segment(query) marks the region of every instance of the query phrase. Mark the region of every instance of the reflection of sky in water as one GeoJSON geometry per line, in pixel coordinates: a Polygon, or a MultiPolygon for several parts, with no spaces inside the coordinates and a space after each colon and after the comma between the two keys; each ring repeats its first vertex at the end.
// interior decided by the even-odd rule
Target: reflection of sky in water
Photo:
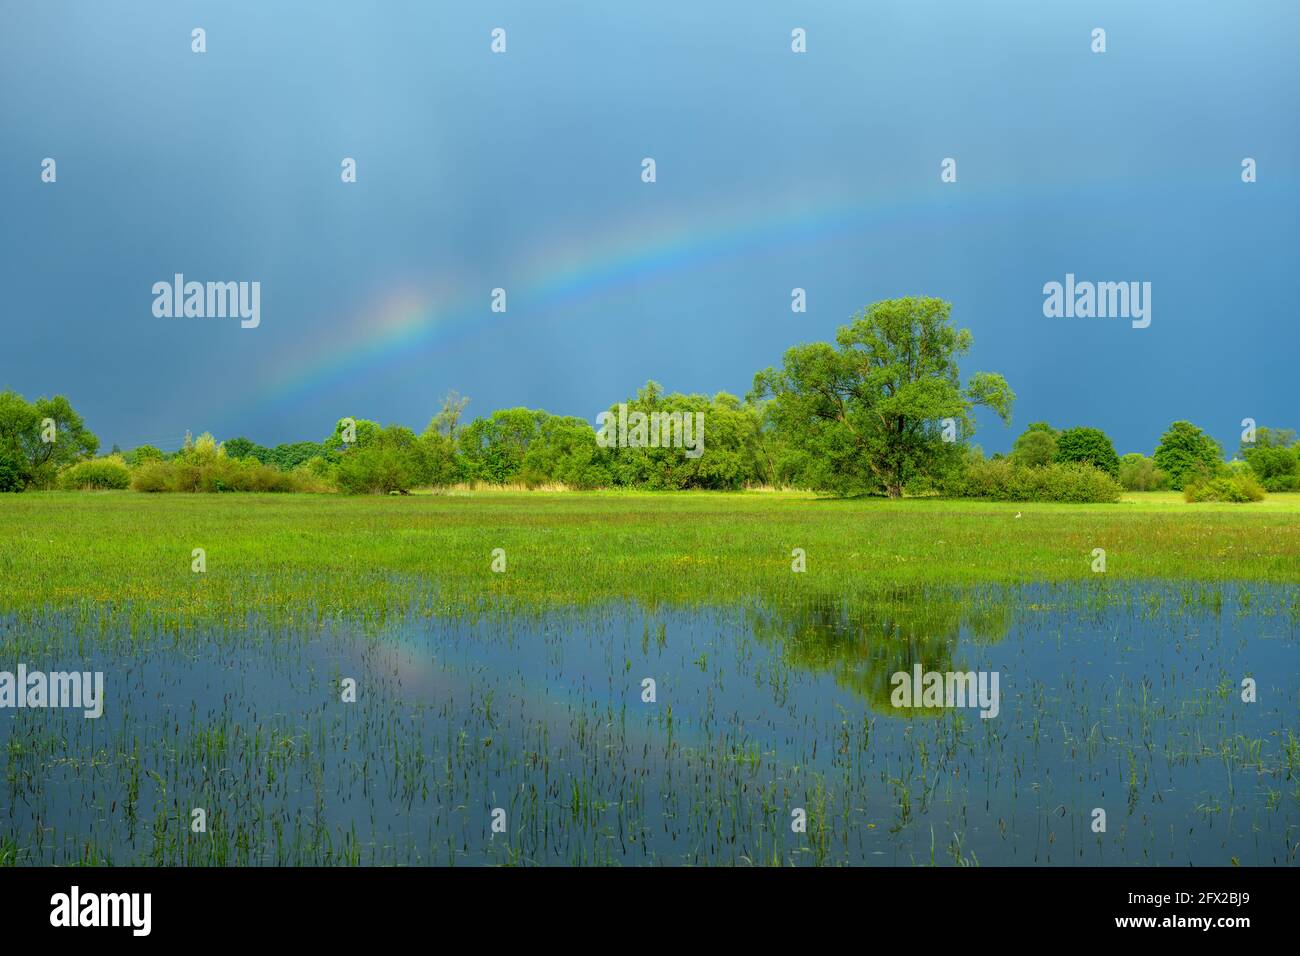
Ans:
{"type": "Polygon", "coordinates": [[[1030,590],[1012,601],[931,602],[853,616],[832,602],[796,609],[607,610],[465,621],[418,620],[372,637],[334,631],[311,637],[167,640],[81,657],[73,635],[58,636],[40,661],[6,641],[2,666],[86,667],[106,670],[108,702],[100,722],[49,711],[4,713],[2,830],[46,862],[68,862],[90,844],[119,862],[151,862],[158,812],[204,805],[247,845],[246,858],[263,863],[320,860],[324,832],[335,850],[356,841],[360,862],[771,862],[916,862],[1173,864],[1288,863],[1297,833],[1297,780],[1288,778],[1283,744],[1296,730],[1296,623],[1277,609],[1287,594],[1255,591],[1250,615],[1183,605],[1173,590],[1160,610],[1144,613],[1141,599],[1097,611],[1069,591],[1030,590]],[[898,714],[888,704],[889,676],[919,661],[927,670],[999,671],[1001,714],[985,721],[974,711],[898,714]],[[825,822],[824,839],[789,833],[793,806],[825,822]],[[490,837],[486,825],[493,806],[508,808],[509,833],[490,837]],[[358,679],[358,703],[339,703],[339,677],[358,679]],[[1259,680],[1259,703],[1240,702],[1243,675],[1259,680]],[[1089,831],[1094,806],[1107,812],[1107,833],[1089,831]],[[646,677],[656,680],[656,704],[640,700],[646,677]]]}

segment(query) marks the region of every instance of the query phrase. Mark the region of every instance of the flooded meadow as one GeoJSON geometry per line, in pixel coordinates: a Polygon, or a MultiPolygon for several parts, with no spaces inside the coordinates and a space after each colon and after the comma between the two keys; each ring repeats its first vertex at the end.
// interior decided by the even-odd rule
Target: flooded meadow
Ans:
{"type": "Polygon", "coordinates": [[[438,616],[417,608],[365,626],[334,622],[299,630],[249,621],[242,627],[144,629],[108,612],[50,610],[0,617],[0,669],[103,672],[103,716],[50,706],[13,708],[0,724],[0,859],[9,864],[298,865],[538,865],[1291,865],[1300,842],[1300,593],[1293,587],[1257,584],[1062,584],[953,590],[911,588],[849,603],[832,595],[677,606],[626,600],[573,609],[510,607],[438,616]],[[995,707],[949,706],[952,699],[899,702],[930,673],[991,676],[995,707]]]}

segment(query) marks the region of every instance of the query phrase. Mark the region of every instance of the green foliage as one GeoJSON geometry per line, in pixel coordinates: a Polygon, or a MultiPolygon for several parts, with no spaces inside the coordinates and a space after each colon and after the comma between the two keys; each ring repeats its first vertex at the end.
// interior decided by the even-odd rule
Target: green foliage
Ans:
{"type": "Polygon", "coordinates": [[[327,451],[341,453],[350,448],[364,448],[371,444],[384,429],[378,423],[366,419],[346,417],[338,420],[334,431],[323,443],[327,451]],[[350,442],[344,440],[350,437],[355,439],[350,442]]]}
{"type": "Polygon", "coordinates": [[[1295,430],[1261,427],[1257,430],[1255,443],[1249,445],[1243,442],[1240,453],[1265,489],[1271,492],[1282,492],[1300,490],[1300,444],[1296,443],[1295,430]]]}
{"type": "Polygon", "coordinates": [[[457,443],[461,459],[463,473],[467,481],[495,484],[505,484],[519,481],[524,460],[532,444],[542,439],[544,421],[550,416],[544,411],[519,407],[495,411],[487,418],[477,418],[460,432],[457,443]]]}
{"type": "Polygon", "coordinates": [[[1041,466],[1026,466],[1009,459],[985,459],[972,457],[967,463],[964,490],[965,495],[1004,501],[1032,501],[1084,503],[1117,501],[1122,490],[1118,482],[1106,472],[1084,462],[1054,462],[1041,466]]]}
{"type": "Polygon", "coordinates": [[[442,488],[459,482],[462,478],[461,465],[456,456],[456,447],[452,439],[436,432],[431,433],[426,431],[420,438],[414,452],[417,458],[417,467],[419,475],[419,484],[435,488],[442,488]]]}
{"type": "Polygon", "coordinates": [[[147,459],[133,471],[130,488],[144,492],[318,492],[332,490],[328,483],[303,469],[287,472],[249,457],[233,458],[227,455],[223,446],[216,443],[210,434],[204,433],[195,441],[187,434],[184,447],[168,460],[147,459]]]}
{"type": "MultiPolygon", "coordinates": [[[[1152,459],[1133,453],[1120,460],[1103,431],[1081,427],[1059,431],[1035,421],[1018,437],[1008,458],[989,458],[968,443],[976,406],[990,407],[1007,420],[1014,397],[998,375],[976,374],[962,388],[955,359],[970,349],[970,332],[951,327],[949,305],[939,300],[909,298],[876,303],[838,331],[835,343],[812,343],[787,350],[782,367],[758,373],[751,396],[667,393],[653,380],[599,417],[600,431],[581,419],[525,408],[504,409],[462,425],[467,400],[451,392],[420,436],[402,426],[345,417],[324,442],[295,442],[267,448],[241,436],[220,445],[206,432],[170,456],[146,444],[122,456],[86,461],[98,443],[62,397],[29,404],[13,392],[0,392],[0,491],[30,487],[121,488],[126,473],[130,487],[144,491],[343,491],[355,494],[396,493],[463,482],[541,487],[734,490],[757,486],[911,495],[972,496],[1005,500],[1114,501],[1119,490],[1148,491],[1196,483],[1196,495],[1251,494],[1250,483],[1223,464],[1218,444],[1187,421],[1173,423],[1152,459]],[[41,416],[55,419],[58,441],[40,442],[41,416]],[[614,422],[648,440],[620,445],[614,422]],[[945,419],[954,419],[960,441],[943,441],[945,419]],[[705,425],[686,442],[682,423],[699,421],[705,425]],[[1239,478],[1231,487],[1208,483],[1217,478],[1239,478]]],[[[1300,490],[1300,447],[1292,430],[1260,428],[1237,467],[1268,491],[1300,490]]]]}
{"type": "Polygon", "coordinates": [[[1292,491],[1300,489],[1300,460],[1291,448],[1273,446],[1251,449],[1246,452],[1246,461],[1257,478],[1268,491],[1292,491]]]}
{"type": "Polygon", "coordinates": [[[1058,443],[1056,430],[1044,422],[1032,423],[1019,437],[1014,444],[1011,457],[1018,464],[1029,467],[1042,467],[1056,460],[1058,443]]]}
{"type": "Polygon", "coordinates": [[[232,439],[228,439],[222,444],[228,457],[239,459],[251,457],[262,461],[262,457],[256,453],[267,451],[245,437],[237,437],[232,439]]]}
{"type": "Polygon", "coordinates": [[[59,476],[59,483],[62,488],[73,490],[122,490],[130,487],[131,473],[123,458],[119,454],[102,458],[79,462],[64,469],[59,476]]]}
{"type": "Polygon", "coordinates": [[[26,485],[22,472],[22,463],[15,457],[0,448],[0,493],[14,493],[23,491],[26,485]]]}
{"type": "Polygon", "coordinates": [[[211,433],[204,432],[196,440],[187,431],[182,449],[173,456],[174,461],[196,465],[207,464],[225,456],[224,447],[215,441],[211,433]]]}
{"type": "Polygon", "coordinates": [[[461,420],[465,410],[469,403],[469,398],[460,396],[453,391],[444,397],[441,409],[430,421],[425,432],[426,436],[435,435],[443,437],[454,443],[461,425],[461,420]]]}
{"type": "Polygon", "coordinates": [[[85,427],[84,423],[65,397],[41,398],[30,404],[14,391],[0,392],[0,452],[10,463],[10,468],[16,467],[24,484],[39,487],[53,487],[60,469],[93,456],[99,445],[98,438],[85,427]]]}
{"type": "Polygon", "coordinates": [[[166,457],[161,450],[151,445],[146,444],[126,453],[123,457],[128,466],[135,467],[149,461],[162,461],[166,457]]]}
{"type": "Polygon", "coordinates": [[[1101,430],[1088,427],[1076,427],[1061,431],[1056,440],[1057,448],[1055,460],[1059,463],[1080,462],[1090,464],[1117,479],[1119,472],[1119,460],[1111,440],[1101,430]]]}
{"type": "Polygon", "coordinates": [[[322,443],[305,441],[277,445],[271,449],[263,449],[258,446],[253,455],[265,464],[272,465],[284,471],[291,471],[318,457],[332,457],[329,449],[322,443]]]}
{"type": "Polygon", "coordinates": [[[611,480],[607,454],[597,446],[595,433],[588,423],[578,418],[547,415],[540,423],[539,433],[535,441],[531,442],[523,458],[518,477],[526,486],[535,487],[557,482],[576,489],[591,489],[610,486],[611,480]]]}
{"type": "Polygon", "coordinates": [[[1118,475],[1121,486],[1127,491],[1151,491],[1160,490],[1168,486],[1168,476],[1156,466],[1154,460],[1139,453],[1129,453],[1121,457],[1118,475]]]}
{"type": "Polygon", "coordinates": [[[1265,490],[1250,471],[1239,471],[1230,473],[1192,479],[1183,487],[1184,499],[1188,502],[1234,502],[1239,503],[1261,501],[1266,497],[1265,490]]]}
{"type": "Polygon", "coordinates": [[[700,394],[664,393],[658,383],[650,380],[629,400],[608,410],[601,430],[607,445],[604,451],[615,484],[650,489],[694,489],[733,490],[766,481],[760,450],[760,411],[723,391],[711,398],[700,394]],[[638,447],[618,441],[620,430],[625,428],[638,439],[638,447]],[[639,424],[646,434],[639,437],[639,424]]]}
{"type": "Polygon", "coordinates": [[[838,329],[836,344],[818,343],[796,346],[786,352],[781,369],[770,368],[756,375],[752,398],[773,397],[767,409],[768,420],[785,443],[803,453],[804,478],[812,487],[844,493],[858,491],[881,492],[897,498],[916,475],[937,477],[959,464],[962,453],[959,442],[943,442],[943,419],[954,419],[962,439],[974,433],[973,408],[990,407],[1007,422],[1015,396],[1000,375],[976,372],[963,390],[955,361],[970,349],[971,334],[950,325],[950,304],[934,298],[905,298],[875,303],[854,317],[851,325],[838,329]]]}
{"type": "MultiPolygon", "coordinates": [[[[419,441],[411,430],[403,426],[391,425],[386,428],[358,420],[356,430],[357,443],[341,453],[335,473],[335,480],[341,490],[351,494],[404,493],[421,483],[424,473],[424,461],[419,441]]],[[[343,448],[343,443],[331,444],[342,435],[343,424],[342,420],[334,435],[326,441],[326,446],[343,448]]]]}
{"type": "Polygon", "coordinates": [[[357,449],[344,455],[338,464],[334,479],[341,490],[350,494],[405,493],[417,482],[417,473],[410,456],[395,448],[366,447],[357,449]]]}
{"type": "Polygon", "coordinates": [[[1260,426],[1256,430],[1254,443],[1248,443],[1243,439],[1239,446],[1239,453],[1244,460],[1251,450],[1275,448],[1290,448],[1297,451],[1297,435],[1295,429],[1285,429],[1260,426]]]}
{"type": "Polygon", "coordinates": [[[1164,434],[1153,456],[1156,466],[1169,476],[1169,487],[1180,491],[1186,482],[1200,476],[1216,474],[1222,462],[1222,451],[1218,443],[1190,422],[1176,420],[1164,434]]]}

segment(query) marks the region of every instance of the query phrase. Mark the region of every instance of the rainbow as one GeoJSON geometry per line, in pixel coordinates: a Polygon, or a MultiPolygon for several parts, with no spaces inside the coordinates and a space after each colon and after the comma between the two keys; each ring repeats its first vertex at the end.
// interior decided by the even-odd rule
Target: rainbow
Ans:
{"type": "MultiPolygon", "coordinates": [[[[957,203],[938,189],[906,199],[846,199],[841,195],[821,200],[774,203],[775,211],[719,207],[692,215],[676,214],[637,224],[636,233],[613,237],[588,234],[539,244],[539,251],[522,261],[522,281],[503,280],[510,310],[492,314],[488,288],[466,291],[453,280],[403,282],[342,326],[327,344],[316,347],[315,353],[278,370],[276,379],[250,395],[248,407],[293,401],[332,384],[447,341],[466,330],[504,323],[515,313],[536,314],[579,303],[620,288],[737,257],[753,255],[791,246],[827,241],[850,231],[896,224],[901,218],[913,229],[950,218],[957,203]]],[[[969,195],[959,200],[964,208],[971,204],[969,195]]]]}

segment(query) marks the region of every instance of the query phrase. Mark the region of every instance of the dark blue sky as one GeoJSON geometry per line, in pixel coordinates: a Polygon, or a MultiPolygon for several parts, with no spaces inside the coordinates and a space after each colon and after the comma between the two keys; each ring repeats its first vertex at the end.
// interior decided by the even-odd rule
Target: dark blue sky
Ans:
{"type": "Polygon", "coordinates": [[[461,3],[67,3],[3,0],[0,9],[0,266],[4,305],[0,384],[27,395],[67,393],[105,444],[177,446],[186,429],[273,442],[324,437],[343,414],[423,427],[448,389],[471,396],[471,414],[522,404],[590,419],[652,377],[671,390],[747,392],[754,373],[796,342],[827,338],[868,302],[909,293],[945,297],[976,342],[962,369],[1001,371],[1019,396],[1011,430],[984,418],[977,442],[1001,451],[1029,421],[1102,426],[1121,451],[1150,450],[1170,420],[1189,417],[1234,449],[1242,418],[1300,427],[1296,390],[1300,137],[1300,9],[1295,4],[959,2],[461,3]],[[155,318],[151,287],[180,271],[188,280],[261,282],[261,326],[242,330],[237,321],[155,318]],[[1151,282],[1152,321],[1044,318],[1042,285],[1070,273],[1082,280],[1151,282]],[[358,160],[358,183],[340,183],[342,157],[358,160]],[[807,289],[808,313],[790,312],[791,288],[807,289]],[[939,182],[943,158],[957,158],[958,182],[939,182]],[[790,52],[792,28],[806,28],[808,53],[790,52]],[[1242,158],[1258,161],[1258,183],[1241,183],[1242,158]],[[492,288],[507,289],[508,312],[490,312],[492,288]],[[1106,28],[1107,53],[1090,52],[1092,28],[1106,28]],[[507,53],[490,52],[490,31],[507,30],[507,53]],[[207,53],[191,53],[192,28],[207,30],[207,53]],[[57,160],[57,183],[40,182],[43,158],[57,160]],[[656,158],[658,182],[640,181],[645,156],[656,158]]]}

